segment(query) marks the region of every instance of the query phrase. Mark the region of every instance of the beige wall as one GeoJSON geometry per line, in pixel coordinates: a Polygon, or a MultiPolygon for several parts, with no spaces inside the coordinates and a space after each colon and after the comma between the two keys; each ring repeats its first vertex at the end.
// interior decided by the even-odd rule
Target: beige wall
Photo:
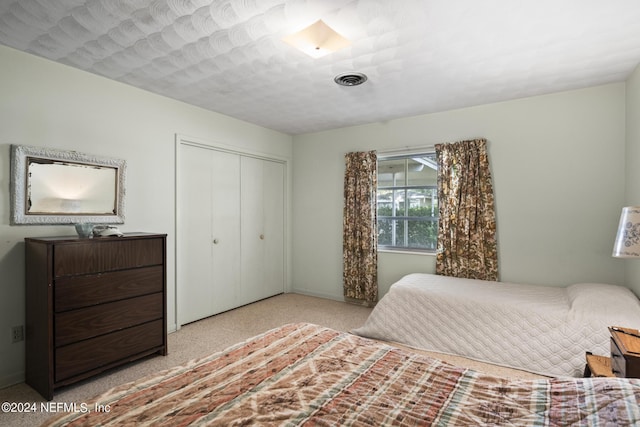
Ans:
{"type": "MultiPolygon", "coordinates": [[[[623,284],[623,270],[618,261],[610,257],[621,204],[624,198],[625,116],[625,85],[621,83],[402,119],[294,137],[293,252],[293,285],[295,291],[339,299],[342,295],[342,180],[344,168],[344,154],[349,151],[419,146],[478,137],[487,137],[496,197],[501,281],[562,286],[577,282],[602,282],[623,284]]],[[[395,280],[410,272],[434,272],[434,256],[381,253],[379,257],[379,284],[382,295],[395,280]]]]}
{"type": "MultiPolygon", "coordinates": [[[[640,65],[627,81],[626,88],[626,178],[625,201],[625,206],[636,206],[640,205],[640,65]]],[[[640,295],[640,260],[628,259],[623,259],[618,261],[623,264],[625,269],[625,280],[628,286],[638,295],[640,295]]]]}
{"type": "Polygon", "coordinates": [[[24,324],[24,237],[75,234],[72,226],[9,226],[9,144],[43,146],[122,158],[127,161],[127,179],[126,220],[121,229],[125,231],[148,231],[168,234],[168,325],[170,330],[175,328],[175,198],[174,193],[175,159],[175,133],[229,145],[248,151],[265,153],[284,158],[292,158],[292,137],[195,107],[30,55],[0,46],[0,172],[0,386],[22,381],[24,368],[24,343],[10,344],[10,327],[24,324]]]}

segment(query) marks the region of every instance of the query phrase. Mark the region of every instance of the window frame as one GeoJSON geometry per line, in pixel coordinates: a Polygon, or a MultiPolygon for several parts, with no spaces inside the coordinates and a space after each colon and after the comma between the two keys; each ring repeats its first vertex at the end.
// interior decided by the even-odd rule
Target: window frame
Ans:
{"type": "MultiPolygon", "coordinates": [[[[435,160],[435,149],[431,148],[417,152],[405,153],[396,153],[387,155],[379,154],[377,171],[378,185],[376,192],[376,228],[379,238],[380,234],[379,226],[381,220],[390,220],[394,241],[395,239],[395,221],[403,221],[403,240],[402,245],[394,244],[389,245],[381,244],[379,240],[377,248],[379,252],[412,253],[416,253],[430,255],[435,255],[437,248],[437,231],[439,218],[438,213],[438,190],[437,179],[435,185],[421,185],[409,184],[409,160],[422,157],[429,157],[433,158],[430,167],[435,170],[437,178],[437,167],[435,160]],[[422,221],[435,223],[436,239],[433,248],[411,246],[409,232],[410,221],[414,220],[422,221]],[[380,169],[379,162],[389,160],[404,160],[404,182],[400,185],[395,183],[391,186],[380,186],[380,169]],[[436,201],[434,209],[432,201],[432,215],[426,216],[411,216],[408,211],[411,207],[409,192],[412,190],[421,190],[427,192],[431,192],[431,198],[436,201]],[[400,215],[385,215],[383,216],[379,214],[381,200],[379,196],[381,191],[391,191],[392,195],[392,200],[395,200],[396,192],[400,192],[404,193],[403,198],[404,212],[400,215]]],[[[393,210],[395,207],[395,203],[391,202],[393,210]]]]}

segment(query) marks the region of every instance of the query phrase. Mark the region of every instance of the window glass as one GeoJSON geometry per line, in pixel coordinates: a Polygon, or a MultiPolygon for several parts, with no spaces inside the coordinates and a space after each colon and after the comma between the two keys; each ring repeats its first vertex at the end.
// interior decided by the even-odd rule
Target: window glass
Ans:
{"type": "Polygon", "coordinates": [[[379,157],[378,162],[378,182],[377,203],[378,225],[378,244],[380,249],[436,251],[437,235],[438,207],[437,202],[437,167],[435,159],[435,153],[422,154],[389,158],[379,157]]]}

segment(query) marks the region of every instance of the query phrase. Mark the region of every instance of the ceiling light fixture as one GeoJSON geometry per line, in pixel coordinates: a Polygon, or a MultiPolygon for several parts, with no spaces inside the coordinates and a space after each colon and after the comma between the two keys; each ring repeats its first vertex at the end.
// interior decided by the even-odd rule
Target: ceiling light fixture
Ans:
{"type": "Polygon", "coordinates": [[[338,85],[345,86],[356,86],[361,84],[367,81],[367,77],[365,74],[361,73],[349,72],[351,73],[343,73],[335,76],[334,80],[338,85]]]}
{"type": "Polygon", "coordinates": [[[336,32],[321,20],[318,21],[306,28],[298,32],[283,38],[282,40],[300,50],[306,54],[314,58],[319,58],[343,48],[349,46],[351,42],[336,32]]]}

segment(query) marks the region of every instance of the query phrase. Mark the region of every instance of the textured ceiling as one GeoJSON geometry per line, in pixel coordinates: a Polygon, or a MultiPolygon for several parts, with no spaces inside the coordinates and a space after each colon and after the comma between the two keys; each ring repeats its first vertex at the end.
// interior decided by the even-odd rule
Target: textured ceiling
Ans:
{"type": "Polygon", "coordinates": [[[640,1],[634,0],[185,0],[0,0],[0,43],[30,53],[291,135],[403,117],[625,80],[640,61],[640,1]],[[320,59],[312,59],[283,42],[281,38],[321,19],[353,43],[348,47],[320,59]],[[333,82],[334,75],[352,71],[366,73],[369,81],[358,87],[340,87],[333,82]]]}

